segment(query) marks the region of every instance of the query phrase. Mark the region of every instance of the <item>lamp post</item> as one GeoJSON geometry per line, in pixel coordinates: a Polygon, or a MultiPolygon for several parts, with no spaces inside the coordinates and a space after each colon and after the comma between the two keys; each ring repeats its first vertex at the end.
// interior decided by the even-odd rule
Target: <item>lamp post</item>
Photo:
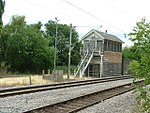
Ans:
{"type": "Polygon", "coordinates": [[[55,17],[56,23],[56,27],[55,40],[54,53],[54,74],[55,76],[56,64],[56,53],[57,41],[56,43],[57,39],[57,35],[58,27],[58,23],[59,19],[58,21],[57,17],[55,17]]]}

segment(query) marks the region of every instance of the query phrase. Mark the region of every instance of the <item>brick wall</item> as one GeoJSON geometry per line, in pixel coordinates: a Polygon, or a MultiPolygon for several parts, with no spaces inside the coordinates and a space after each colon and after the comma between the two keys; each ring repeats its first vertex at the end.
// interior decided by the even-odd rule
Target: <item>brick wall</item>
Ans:
{"type": "Polygon", "coordinates": [[[104,62],[115,63],[122,63],[122,53],[117,52],[113,52],[105,51],[104,54],[104,62]]]}
{"type": "Polygon", "coordinates": [[[116,52],[105,51],[104,54],[104,62],[103,66],[104,66],[103,72],[103,76],[108,76],[117,75],[121,75],[122,61],[122,53],[116,52]]]}

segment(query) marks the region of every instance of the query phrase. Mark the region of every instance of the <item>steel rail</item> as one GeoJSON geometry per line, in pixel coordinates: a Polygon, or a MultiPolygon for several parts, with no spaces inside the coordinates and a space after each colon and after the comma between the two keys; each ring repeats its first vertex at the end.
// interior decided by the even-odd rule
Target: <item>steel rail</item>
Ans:
{"type": "Polygon", "coordinates": [[[36,108],[22,112],[25,113],[58,113],[56,112],[63,113],[74,113],[88,107],[101,102],[105,100],[113,97],[124,93],[132,90],[138,86],[143,85],[144,81],[145,80],[140,80],[142,81],[136,82],[133,86],[132,83],[130,83],[122,85],[115,87],[110,88],[98,91],[90,93],[91,94],[85,94],[81,96],[73,98],[72,99],[57,103],[49,105],[44,106],[42,107],[36,108]]]}
{"type": "Polygon", "coordinates": [[[83,80],[76,81],[66,82],[56,83],[52,84],[38,85],[24,86],[20,87],[8,88],[0,89],[0,98],[3,97],[18,95],[23,94],[33,93],[36,92],[49,90],[63,88],[72,87],[84,85],[93,84],[105,82],[120,80],[133,78],[131,77],[133,76],[116,76],[114,77],[98,78],[97,79],[83,80]]]}

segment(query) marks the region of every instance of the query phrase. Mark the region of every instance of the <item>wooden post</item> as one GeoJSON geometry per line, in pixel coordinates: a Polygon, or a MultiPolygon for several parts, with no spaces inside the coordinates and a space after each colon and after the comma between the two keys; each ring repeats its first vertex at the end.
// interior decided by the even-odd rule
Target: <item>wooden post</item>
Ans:
{"type": "Polygon", "coordinates": [[[109,51],[109,47],[108,42],[107,40],[107,51],[109,51]]]}
{"type": "Polygon", "coordinates": [[[89,64],[88,66],[88,78],[89,76],[89,64]]]}
{"type": "Polygon", "coordinates": [[[45,74],[45,70],[43,68],[42,73],[43,76],[45,74]]]}
{"type": "Polygon", "coordinates": [[[93,65],[93,78],[94,76],[94,63],[93,65]]]}
{"type": "Polygon", "coordinates": [[[100,62],[100,79],[102,77],[103,71],[103,55],[100,55],[100,59],[101,57],[100,62]]]}
{"type": "Polygon", "coordinates": [[[50,69],[48,69],[48,73],[50,76],[50,69]]]}
{"type": "Polygon", "coordinates": [[[29,75],[29,80],[31,86],[32,84],[32,82],[31,75],[29,75]]]}

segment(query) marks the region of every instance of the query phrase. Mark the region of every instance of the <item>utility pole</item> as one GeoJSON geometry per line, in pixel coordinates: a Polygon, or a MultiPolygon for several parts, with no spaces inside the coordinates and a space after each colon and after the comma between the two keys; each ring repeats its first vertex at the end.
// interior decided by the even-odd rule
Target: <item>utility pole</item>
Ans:
{"type": "Polygon", "coordinates": [[[69,43],[69,47],[68,60],[68,74],[67,78],[69,79],[70,75],[70,65],[71,57],[71,53],[72,47],[71,49],[72,44],[71,40],[72,42],[72,24],[70,24],[70,32],[69,43]]]}
{"type": "Polygon", "coordinates": [[[55,76],[56,64],[56,54],[57,42],[57,36],[58,32],[57,34],[58,30],[58,23],[59,19],[58,21],[57,17],[55,17],[56,23],[56,27],[55,40],[54,53],[54,74],[55,76]]]}

